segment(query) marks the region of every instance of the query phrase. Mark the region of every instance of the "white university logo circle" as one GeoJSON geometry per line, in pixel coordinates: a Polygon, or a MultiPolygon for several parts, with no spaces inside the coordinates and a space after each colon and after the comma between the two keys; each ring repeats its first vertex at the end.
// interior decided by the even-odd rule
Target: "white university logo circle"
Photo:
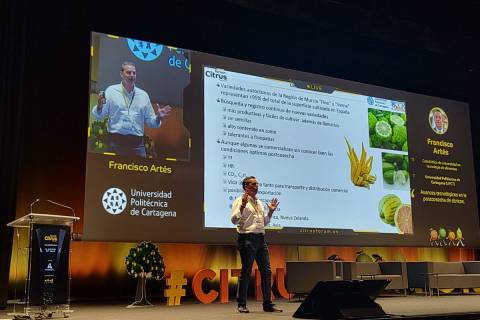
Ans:
{"type": "Polygon", "coordinates": [[[103,195],[102,199],[102,203],[105,210],[110,214],[117,215],[121,213],[125,210],[127,203],[126,195],[121,189],[113,187],[108,189],[103,195]]]}

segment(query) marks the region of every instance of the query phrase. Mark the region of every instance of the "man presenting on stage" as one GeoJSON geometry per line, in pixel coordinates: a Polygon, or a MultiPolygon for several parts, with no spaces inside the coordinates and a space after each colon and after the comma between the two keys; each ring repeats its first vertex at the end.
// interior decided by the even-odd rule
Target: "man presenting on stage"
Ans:
{"type": "Polygon", "coordinates": [[[265,232],[265,227],[269,222],[279,203],[277,199],[273,198],[268,205],[268,213],[264,214],[264,208],[263,204],[256,196],[258,189],[258,184],[255,177],[250,176],[243,179],[242,186],[245,192],[243,195],[234,200],[232,207],[231,220],[237,227],[238,236],[237,245],[240,254],[242,266],[238,284],[237,292],[238,312],[243,313],[248,313],[249,311],[246,306],[248,285],[254,260],[256,261],[261,275],[261,287],[263,298],[263,310],[266,312],[282,312],[271,302],[271,271],[268,248],[264,238],[265,232]]]}
{"type": "Polygon", "coordinates": [[[124,62],[121,67],[120,76],[122,80],[120,84],[112,85],[108,87],[104,93],[100,93],[98,99],[98,104],[93,108],[92,113],[94,117],[98,120],[108,117],[108,141],[109,149],[117,155],[126,156],[135,156],[146,157],[146,151],[143,139],[145,122],[150,128],[159,128],[163,118],[169,115],[171,108],[169,105],[162,107],[155,103],[155,112],[148,95],[145,91],[135,86],[136,76],[136,69],[134,64],[130,62],[124,62]]]}

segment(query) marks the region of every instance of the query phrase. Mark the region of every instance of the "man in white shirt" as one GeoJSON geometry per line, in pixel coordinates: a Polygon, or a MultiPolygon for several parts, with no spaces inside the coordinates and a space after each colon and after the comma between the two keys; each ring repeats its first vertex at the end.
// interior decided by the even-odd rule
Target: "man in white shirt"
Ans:
{"type": "Polygon", "coordinates": [[[246,306],[248,285],[254,260],[256,261],[261,275],[261,286],[263,298],[263,310],[266,312],[282,312],[271,302],[271,271],[268,248],[264,238],[265,232],[265,227],[269,222],[279,203],[277,199],[273,198],[268,205],[268,213],[264,214],[264,208],[263,204],[256,196],[258,189],[258,184],[255,177],[250,176],[243,179],[242,186],[245,192],[243,195],[234,200],[232,207],[231,220],[237,227],[238,236],[237,245],[240,254],[242,266],[238,284],[237,292],[238,312],[243,313],[248,313],[249,311],[246,306]]]}
{"type": "Polygon", "coordinates": [[[127,156],[135,156],[146,157],[146,152],[143,139],[145,122],[150,128],[159,128],[161,124],[161,120],[170,114],[171,108],[169,105],[162,107],[155,103],[156,115],[148,95],[145,91],[135,86],[136,76],[136,69],[134,64],[130,62],[124,62],[121,67],[120,76],[122,80],[120,84],[112,85],[107,88],[105,92],[99,94],[97,105],[92,110],[93,115],[98,121],[108,116],[108,142],[110,150],[118,155],[127,156]]]}

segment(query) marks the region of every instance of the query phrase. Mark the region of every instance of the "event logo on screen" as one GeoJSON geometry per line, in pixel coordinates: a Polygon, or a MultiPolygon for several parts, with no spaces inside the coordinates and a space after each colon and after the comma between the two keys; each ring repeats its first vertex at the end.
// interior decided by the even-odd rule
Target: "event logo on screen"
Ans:
{"type": "Polygon", "coordinates": [[[122,190],[118,188],[112,187],[107,190],[103,195],[102,199],[102,203],[105,210],[109,213],[115,215],[121,214],[125,210],[127,202],[126,195],[122,190]]]}
{"type": "Polygon", "coordinates": [[[127,40],[128,46],[131,51],[135,56],[141,60],[146,61],[152,61],[156,59],[160,56],[163,49],[163,45],[139,40],[132,39],[128,38],[127,40]]]}

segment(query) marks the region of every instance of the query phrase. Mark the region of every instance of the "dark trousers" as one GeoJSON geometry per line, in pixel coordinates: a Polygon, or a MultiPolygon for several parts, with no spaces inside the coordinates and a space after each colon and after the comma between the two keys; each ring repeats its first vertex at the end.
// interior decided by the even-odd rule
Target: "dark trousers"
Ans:
{"type": "Polygon", "coordinates": [[[137,156],[141,157],[146,158],[146,151],[143,139],[143,136],[125,135],[117,134],[113,133],[109,133],[108,140],[110,151],[113,152],[117,155],[122,156],[137,156]]]}
{"type": "Polygon", "coordinates": [[[257,234],[249,233],[247,234],[238,234],[237,247],[240,254],[242,267],[239,278],[237,290],[237,301],[239,305],[246,305],[248,286],[254,260],[256,261],[261,275],[261,288],[263,296],[263,306],[272,304],[271,297],[271,269],[268,248],[263,234],[257,234]]]}

